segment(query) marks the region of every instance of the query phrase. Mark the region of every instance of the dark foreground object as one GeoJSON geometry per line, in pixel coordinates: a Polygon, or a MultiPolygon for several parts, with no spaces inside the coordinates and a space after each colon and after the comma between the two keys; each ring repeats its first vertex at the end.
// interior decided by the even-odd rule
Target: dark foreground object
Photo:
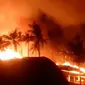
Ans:
{"type": "Polygon", "coordinates": [[[0,61],[0,85],[68,85],[68,83],[62,73],[54,63],[48,59],[44,57],[40,57],[42,58],[26,58],[13,60],[7,61],[0,61]]]}

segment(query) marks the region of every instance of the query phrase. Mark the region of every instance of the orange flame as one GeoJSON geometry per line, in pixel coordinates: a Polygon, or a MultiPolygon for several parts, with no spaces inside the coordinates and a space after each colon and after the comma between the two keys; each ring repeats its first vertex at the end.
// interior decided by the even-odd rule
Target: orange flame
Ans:
{"type": "Polygon", "coordinates": [[[21,59],[23,57],[17,52],[12,51],[14,50],[8,49],[5,48],[5,51],[1,52],[3,51],[0,51],[0,59],[3,60],[8,60],[17,58],[21,59]]]}
{"type": "MultiPolygon", "coordinates": [[[[78,65],[73,65],[69,62],[66,62],[62,64],[56,63],[56,65],[69,66],[73,68],[79,69],[81,72],[85,73],[85,68],[77,66],[78,65]]],[[[72,71],[72,73],[78,74],[78,72],[76,71],[72,71]]]]}

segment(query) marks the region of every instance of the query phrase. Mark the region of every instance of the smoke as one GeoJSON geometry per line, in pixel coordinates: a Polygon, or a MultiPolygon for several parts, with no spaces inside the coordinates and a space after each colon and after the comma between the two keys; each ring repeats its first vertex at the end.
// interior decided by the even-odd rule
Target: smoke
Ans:
{"type": "MultiPolygon", "coordinates": [[[[61,51],[63,53],[62,55],[62,59],[63,57],[65,60],[65,56],[69,55],[74,57],[70,57],[72,58],[76,58],[72,55],[74,55],[71,50],[68,49],[69,46],[67,45],[69,41],[70,43],[70,41],[66,39],[65,34],[63,30],[64,29],[61,24],[58,23],[60,22],[55,21],[55,19],[51,16],[45,14],[44,12],[40,11],[40,14],[38,18],[38,22],[41,26],[41,29],[44,34],[45,32],[45,36],[47,37],[49,41],[48,46],[49,44],[49,49],[50,47],[52,51],[50,52],[54,55],[50,55],[55,57],[54,61],[55,60],[57,59],[58,60],[60,56],[58,58],[58,55],[61,51]]],[[[71,29],[75,29],[76,27],[77,31],[77,32],[81,32],[80,31],[78,27],[80,25],[72,25],[67,28],[68,30],[67,29],[68,33],[67,37],[68,36],[69,39],[71,36],[69,37],[68,35],[70,35],[71,31],[71,29]]],[[[72,37],[73,40],[73,36],[77,35],[76,34],[75,30],[72,37]]],[[[46,49],[44,50],[48,53],[46,50],[46,49]]]]}
{"type": "Polygon", "coordinates": [[[41,47],[41,55],[50,57],[52,60],[55,60],[59,58],[57,53],[60,52],[65,51],[65,39],[64,32],[62,28],[62,24],[61,26],[58,22],[56,22],[54,18],[48,15],[41,11],[40,12],[38,18],[36,20],[39,25],[40,23],[41,31],[42,29],[42,33],[44,37],[44,39],[47,39],[47,45],[46,43],[42,49],[41,47]]]}
{"type": "Polygon", "coordinates": [[[84,9],[85,7],[85,0],[71,0],[67,1],[67,0],[66,1],[60,0],[0,0],[0,28],[1,34],[6,33],[9,31],[11,30],[9,29],[13,29],[17,27],[18,27],[22,29],[25,29],[26,31],[27,27],[27,23],[31,21],[32,19],[36,18],[36,17],[38,13],[39,9],[46,13],[46,14],[51,16],[55,18],[56,21],[60,24],[64,26],[66,26],[70,24],[77,24],[81,22],[81,21],[85,21],[85,15],[84,17],[85,13],[84,9]],[[26,18],[27,21],[25,21],[26,18]],[[24,19],[24,22],[23,20],[24,19]],[[25,24],[22,24],[23,23],[25,24]]]}
{"type": "Polygon", "coordinates": [[[49,14],[49,15],[54,17],[55,19],[56,20],[61,24],[63,25],[76,24],[80,23],[81,21],[85,21],[85,16],[84,18],[85,10],[84,12],[85,8],[84,10],[85,2],[84,0],[80,1],[81,0],[74,0],[76,1],[72,0],[68,0],[70,1],[64,0],[66,1],[60,0],[34,0],[36,1],[31,1],[31,5],[36,8],[39,8],[47,14],[49,14]]]}
{"type": "Polygon", "coordinates": [[[1,3],[0,8],[0,28],[1,34],[5,33],[4,34],[16,28],[22,29],[26,29],[28,21],[35,17],[36,15],[35,11],[26,0],[4,0],[2,1],[0,0],[0,5],[1,3]]]}

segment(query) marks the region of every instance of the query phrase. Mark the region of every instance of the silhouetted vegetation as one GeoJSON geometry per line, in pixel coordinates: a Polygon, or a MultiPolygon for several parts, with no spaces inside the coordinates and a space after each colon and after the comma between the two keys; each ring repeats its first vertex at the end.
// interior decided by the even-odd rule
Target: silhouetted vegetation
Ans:
{"type": "Polygon", "coordinates": [[[44,44],[47,43],[45,39],[43,37],[41,30],[39,23],[38,25],[35,21],[31,24],[32,30],[33,35],[34,33],[35,38],[34,39],[34,44],[33,49],[35,52],[36,48],[37,50],[40,58],[40,48],[42,45],[42,48],[44,44]]]}
{"type": "Polygon", "coordinates": [[[3,35],[3,39],[4,38],[10,42],[10,44],[13,44],[14,46],[14,50],[17,51],[17,47],[19,44],[18,37],[18,33],[16,28],[15,30],[7,35],[3,35]]]}
{"type": "MultiPolygon", "coordinates": [[[[0,50],[2,50],[3,52],[4,48],[5,48],[10,45],[13,45],[14,46],[14,50],[17,51],[18,46],[21,47],[20,44],[20,43],[25,42],[28,46],[28,58],[29,56],[29,51],[33,50],[31,51],[35,52],[37,50],[39,56],[39,58],[41,53],[40,52],[42,46],[43,48],[44,44],[47,44],[47,40],[45,38],[44,40],[43,34],[42,32],[43,28],[41,28],[41,23],[44,24],[45,24],[47,32],[47,36],[51,46],[52,46],[53,50],[52,48],[53,52],[61,52],[64,54],[62,55],[66,55],[70,54],[71,56],[73,55],[77,56],[76,57],[76,59],[75,60],[79,62],[79,61],[83,61],[84,59],[84,55],[85,57],[84,52],[83,44],[84,42],[82,38],[81,40],[81,35],[79,34],[78,33],[72,41],[67,40],[64,35],[64,32],[61,25],[56,21],[55,20],[53,17],[49,16],[42,12],[41,11],[39,18],[38,23],[35,21],[33,21],[33,23],[28,25],[31,29],[30,31],[28,28],[27,32],[24,33],[26,34],[22,34],[22,32],[17,30],[16,28],[13,32],[12,32],[7,35],[0,36],[0,50]],[[31,49],[30,50],[29,45],[30,41],[34,42],[34,43],[31,49]],[[67,43],[69,45],[64,45],[67,43]],[[55,51],[54,50],[55,48],[55,51]],[[72,55],[71,54],[72,52],[72,55]]],[[[82,32],[84,35],[85,25],[85,24],[80,24],[81,30],[82,28],[82,32]]],[[[72,28],[70,27],[69,27],[70,29],[72,28]]],[[[21,50],[22,52],[22,47],[21,50]]]]}
{"type": "Polygon", "coordinates": [[[0,36],[0,50],[2,51],[6,50],[3,48],[5,48],[11,43],[9,41],[3,40],[3,36],[0,36]]]}
{"type": "Polygon", "coordinates": [[[23,38],[23,42],[24,40],[25,42],[28,46],[28,58],[29,56],[29,50],[30,52],[29,46],[30,44],[29,43],[30,41],[34,41],[34,37],[35,38],[32,34],[32,30],[28,30],[25,34],[23,38]]]}

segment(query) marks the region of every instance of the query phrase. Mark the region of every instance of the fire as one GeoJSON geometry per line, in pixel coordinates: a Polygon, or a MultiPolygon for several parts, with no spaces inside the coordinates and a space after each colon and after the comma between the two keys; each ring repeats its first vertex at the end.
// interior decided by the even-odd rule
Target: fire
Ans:
{"type": "Polygon", "coordinates": [[[66,62],[61,65],[68,66],[79,69],[80,68],[76,65],[73,65],[68,62],[66,62]]]}
{"type": "Polygon", "coordinates": [[[8,60],[17,58],[21,59],[23,57],[17,52],[12,51],[14,50],[9,49],[5,49],[5,51],[0,51],[0,59],[3,60],[8,60]]]}
{"type": "MultiPolygon", "coordinates": [[[[77,66],[78,65],[74,65],[69,62],[66,62],[61,64],[57,63],[56,64],[56,65],[69,66],[73,68],[79,69],[81,72],[85,73],[85,68],[77,66]]],[[[78,74],[78,72],[72,71],[72,73],[74,73],[78,74]]]]}
{"type": "Polygon", "coordinates": [[[74,71],[70,71],[62,70],[62,71],[71,73],[76,74],[80,74],[80,72],[74,71]]]}

